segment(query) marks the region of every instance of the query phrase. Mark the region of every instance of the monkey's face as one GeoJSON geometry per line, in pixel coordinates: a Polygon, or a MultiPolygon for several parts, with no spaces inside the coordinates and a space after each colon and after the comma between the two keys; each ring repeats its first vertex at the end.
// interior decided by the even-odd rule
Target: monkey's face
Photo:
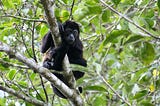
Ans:
{"type": "Polygon", "coordinates": [[[76,39],[79,39],[79,25],[76,23],[72,21],[66,21],[65,23],[61,24],[59,24],[59,30],[61,35],[62,41],[63,42],[65,42],[70,45],[74,45],[74,44],[76,41],[76,39]]]}
{"type": "Polygon", "coordinates": [[[74,29],[74,30],[70,28],[66,28],[68,29],[65,29],[64,33],[65,31],[64,36],[64,38],[67,43],[67,44],[72,45],[76,40],[78,36],[78,30],[74,29]]]}

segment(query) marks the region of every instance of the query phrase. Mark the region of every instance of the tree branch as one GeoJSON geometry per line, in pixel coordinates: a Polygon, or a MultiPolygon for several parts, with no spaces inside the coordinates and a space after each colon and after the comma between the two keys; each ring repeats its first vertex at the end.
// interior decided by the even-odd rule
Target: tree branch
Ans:
{"type": "Polygon", "coordinates": [[[28,97],[25,95],[10,88],[2,86],[1,84],[0,86],[0,90],[2,90],[15,96],[21,99],[23,99],[23,100],[38,106],[47,106],[47,104],[45,104],[45,103],[34,98],[28,97]]]}
{"type": "Polygon", "coordinates": [[[5,60],[0,59],[0,63],[6,66],[10,66],[18,68],[26,69],[30,69],[28,67],[16,64],[14,64],[9,62],[3,61],[5,60]]]}
{"type": "Polygon", "coordinates": [[[0,16],[1,17],[9,17],[22,20],[27,21],[35,22],[39,22],[46,23],[46,21],[44,20],[33,19],[25,18],[17,16],[11,15],[3,15],[5,16],[0,16]]]}
{"type": "Polygon", "coordinates": [[[16,59],[25,64],[33,70],[40,74],[45,78],[52,83],[62,92],[63,92],[64,95],[76,106],[83,106],[83,101],[79,95],[78,95],[76,91],[71,89],[67,86],[53,74],[47,69],[39,65],[34,61],[31,59],[29,59],[23,55],[17,52],[12,50],[8,45],[4,44],[1,41],[0,43],[0,52],[4,52],[16,59]]]}
{"type": "Polygon", "coordinates": [[[72,5],[70,10],[70,14],[69,19],[72,20],[73,18],[72,14],[74,5],[75,4],[75,0],[73,0],[72,5]]]}
{"type": "Polygon", "coordinates": [[[115,13],[123,18],[127,21],[135,26],[150,36],[156,39],[160,39],[160,37],[154,35],[150,32],[144,28],[137,24],[129,18],[119,12],[110,6],[102,0],[99,1],[104,5],[104,6],[108,8],[115,13]]]}
{"type": "Polygon", "coordinates": [[[102,80],[107,86],[108,87],[112,90],[114,94],[115,94],[125,103],[129,106],[131,106],[131,104],[120,95],[115,91],[117,90],[114,90],[114,89],[105,79],[102,75],[99,75],[101,74],[97,72],[97,73],[102,80]]]}

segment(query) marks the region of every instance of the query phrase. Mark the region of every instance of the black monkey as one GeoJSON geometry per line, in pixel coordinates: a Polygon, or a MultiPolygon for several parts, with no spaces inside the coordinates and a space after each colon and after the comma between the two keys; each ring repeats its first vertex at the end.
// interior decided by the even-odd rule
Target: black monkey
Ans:
{"type": "MultiPolygon", "coordinates": [[[[80,31],[79,29],[79,25],[76,23],[72,21],[67,21],[62,24],[59,23],[59,30],[61,37],[62,41],[60,45],[56,48],[55,47],[54,43],[52,39],[52,36],[50,31],[45,35],[42,41],[42,43],[41,52],[44,53],[47,51],[45,58],[43,62],[43,66],[49,69],[53,69],[57,71],[63,71],[62,64],[62,62],[66,54],[67,54],[69,61],[72,64],[77,64],[82,66],[87,67],[87,63],[85,59],[83,57],[83,47],[82,43],[79,38],[80,31]]],[[[77,71],[73,71],[74,76],[76,80],[84,76],[84,72],[77,71]]],[[[66,98],[56,87],[52,84],[53,89],[56,95],[57,94],[59,97],[66,98]]],[[[56,76],[66,84],[67,84],[67,82],[62,74],[54,73],[52,73],[56,76]]],[[[81,89],[80,87],[79,89],[81,89]]]]}

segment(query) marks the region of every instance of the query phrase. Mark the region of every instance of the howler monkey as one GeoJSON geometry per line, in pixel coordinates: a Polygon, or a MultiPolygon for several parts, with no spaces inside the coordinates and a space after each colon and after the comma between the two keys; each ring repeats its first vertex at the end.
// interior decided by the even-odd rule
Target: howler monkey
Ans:
{"type": "MultiPolygon", "coordinates": [[[[53,69],[57,71],[63,71],[62,64],[64,58],[66,54],[67,54],[69,61],[72,64],[77,64],[85,67],[87,66],[87,62],[86,61],[83,57],[83,47],[82,43],[79,38],[80,31],[79,26],[76,22],[71,21],[67,21],[63,23],[64,24],[59,23],[59,30],[61,37],[62,41],[60,45],[57,47],[55,47],[50,30],[44,37],[43,36],[41,51],[42,53],[46,53],[45,60],[44,58],[43,65],[44,67],[49,69],[53,69]]],[[[73,74],[76,80],[84,76],[84,72],[78,71],[73,71],[73,74]]],[[[66,98],[56,87],[52,84],[53,89],[56,95],[57,94],[59,97],[66,98]]],[[[61,75],[63,74],[53,73],[56,76],[62,81],[66,84],[67,84],[67,81],[65,80],[65,76],[61,75]]]]}

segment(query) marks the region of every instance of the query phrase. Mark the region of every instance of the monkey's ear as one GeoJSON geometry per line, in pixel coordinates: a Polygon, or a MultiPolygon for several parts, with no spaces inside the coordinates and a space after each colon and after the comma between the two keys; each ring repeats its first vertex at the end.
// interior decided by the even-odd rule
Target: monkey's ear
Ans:
{"type": "Polygon", "coordinates": [[[59,22],[58,21],[59,32],[62,33],[64,32],[64,28],[62,24],[59,22]]]}

